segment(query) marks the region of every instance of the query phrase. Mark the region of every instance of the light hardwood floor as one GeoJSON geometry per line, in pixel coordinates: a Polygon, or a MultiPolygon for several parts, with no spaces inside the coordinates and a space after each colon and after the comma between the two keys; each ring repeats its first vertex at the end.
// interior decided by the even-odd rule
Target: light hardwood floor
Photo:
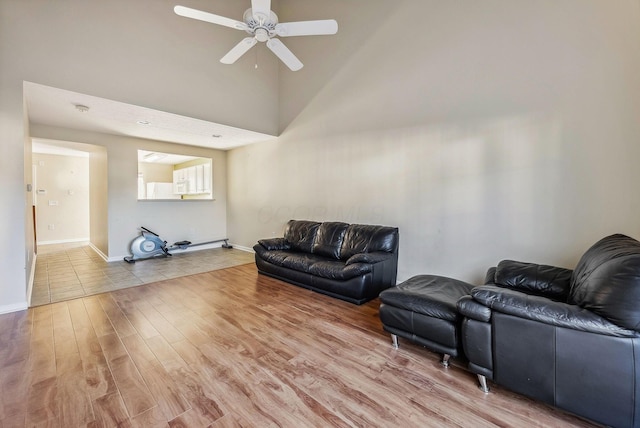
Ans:
{"type": "Polygon", "coordinates": [[[475,377],[456,365],[444,370],[439,364],[439,356],[403,340],[395,351],[378,318],[378,299],[359,307],[257,274],[253,263],[38,307],[0,316],[0,426],[101,427],[391,427],[583,427],[594,426],[582,420],[492,385],[492,393],[485,395],[476,386],[475,377]]]}

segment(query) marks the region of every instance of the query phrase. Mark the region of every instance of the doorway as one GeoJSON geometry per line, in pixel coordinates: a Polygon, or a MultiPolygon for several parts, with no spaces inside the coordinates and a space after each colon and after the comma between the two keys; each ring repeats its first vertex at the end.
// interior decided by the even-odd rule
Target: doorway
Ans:
{"type": "MultiPolygon", "coordinates": [[[[90,256],[100,258],[90,247],[92,215],[100,217],[100,213],[91,210],[91,201],[95,198],[91,191],[91,153],[98,151],[106,152],[103,147],[50,140],[32,139],[33,198],[33,211],[35,250],[37,254],[30,301],[31,306],[49,302],[53,294],[67,293],[70,297],[83,289],[75,279],[76,273],[69,265],[58,263],[52,256],[62,249],[85,248],[90,256]],[[52,278],[56,288],[51,287],[52,278]]],[[[77,257],[79,253],[74,253],[71,257],[77,257]]]]}

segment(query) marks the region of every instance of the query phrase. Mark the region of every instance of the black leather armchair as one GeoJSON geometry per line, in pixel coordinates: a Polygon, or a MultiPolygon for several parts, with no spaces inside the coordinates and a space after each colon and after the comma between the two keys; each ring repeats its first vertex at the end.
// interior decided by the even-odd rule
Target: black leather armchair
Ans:
{"type": "Polygon", "coordinates": [[[612,235],[597,242],[583,256],[574,270],[505,260],[488,271],[486,285],[477,287],[458,301],[458,309],[463,316],[462,329],[462,344],[471,371],[477,374],[482,388],[487,391],[486,378],[512,390],[606,425],[617,427],[639,427],[640,421],[640,242],[623,235],[612,235]]]}

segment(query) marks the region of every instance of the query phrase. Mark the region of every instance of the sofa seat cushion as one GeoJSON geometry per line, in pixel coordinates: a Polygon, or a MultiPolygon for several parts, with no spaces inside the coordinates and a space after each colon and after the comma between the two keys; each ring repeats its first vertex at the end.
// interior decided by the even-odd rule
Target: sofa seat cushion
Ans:
{"type": "Polygon", "coordinates": [[[327,260],[315,263],[311,265],[308,272],[311,274],[321,277],[337,280],[346,280],[367,274],[372,271],[372,264],[360,263],[347,265],[341,261],[333,261],[327,260]]]}
{"type": "Polygon", "coordinates": [[[289,252],[282,261],[280,265],[287,268],[299,271],[310,273],[310,269],[313,264],[327,260],[326,257],[308,253],[289,252]]]}
{"type": "Polygon", "coordinates": [[[346,265],[344,261],[336,260],[332,260],[320,255],[296,252],[285,250],[266,250],[258,245],[255,248],[258,255],[264,260],[275,265],[321,277],[336,280],[348,280],[371,272],[373,268],[371,264],[363,263],[357,263],[346,265]]]}
{"type": "Polygon", "coordinates": [[[590,310],[620,326],[640,332],[640,242],[625,235],[617,234],[603,238],[592,246],[581,258],[572,276],[569,302],[590,310]]]}

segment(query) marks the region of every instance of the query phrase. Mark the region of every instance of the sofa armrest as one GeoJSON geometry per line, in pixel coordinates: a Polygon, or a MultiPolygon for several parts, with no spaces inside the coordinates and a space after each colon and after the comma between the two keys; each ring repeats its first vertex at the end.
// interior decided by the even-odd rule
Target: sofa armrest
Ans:
{"type": "Polygon", "coordinates": [[[570,288],[570,283],[572,270],[559,267],[507,260],[504,260],[499,263],[494,272],[494,279],[492,282],[499,286],[511,288],[530,294],[534,294],[562,301],[566,301],[570,288]]]}
{"type": "Polygon", "coordinates": [[[592,312],[575,305],[560,302],[540,296],[524,293],[513,289],[490,285],[485,285],[474,288],[471,292],[473,299],[494,311],[555,326],[593,333],[619,337],[639,337],[635,331],[623,328],[592,312]]]}
{"type": "Polygon", "coordinates": [[[266,239],[262,239],[257,242],[267,250],[271,251],[278,250],[287,250],[291,248],[287,241],[283,238],[270,238],[266,239]]]}
{"type": "Polygon", "coordinates": [[[489,322],[491,318],[491,309],[488,307],[474,300],[472,296],[467,295],[460,298],[457,303],[457,309],[460,314],[465,317],[479,321],[485,322],[489,322]]]}
{"type": "Polygon", "coordinates": [[[379,251],[381,252],[362,253],[358,253],[353,255],[346,260],[345,265],[349,265],[357,263],[364,263],[373,264],[385,261],[391,259],[394,255],[391,253],[385,252],[379,251]]]}

